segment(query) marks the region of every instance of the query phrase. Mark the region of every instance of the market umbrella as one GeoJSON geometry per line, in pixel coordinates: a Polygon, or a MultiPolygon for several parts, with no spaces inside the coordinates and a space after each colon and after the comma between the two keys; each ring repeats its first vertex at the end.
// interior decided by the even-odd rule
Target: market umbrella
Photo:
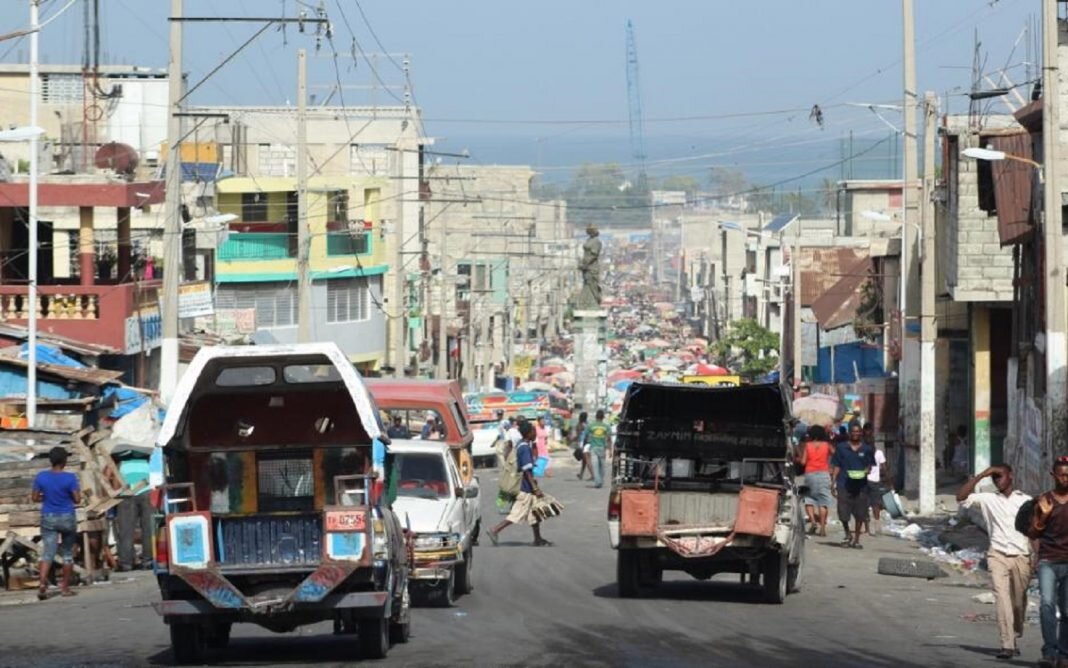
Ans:
{"type": "Polygon", "coordinates": [[[558,387],[569,387],[573,385],[575,381],[574,374],[567,371],[563,371],[555,374],[549,379],[549,382],[558,387]]]}
{"type": "Polygon", "coordinates": [[[533,392],[542,391],[550,391],[556,389],[550,383],[538,381],[529,381],[521,384],[518,389],[521,391],[533,392]]]}
{"type": "Polygon", "coordinates": [[[622,392],[626,390],[629,386],[636,381],[633,379],[626,378],[621,380],[615,381],[612,385],[613,388],[622,392]]]}
{"type": "Polygon", "coordinates": [[[806,424],[826,426],[844,417],[844,406],[837,396],[819,393],[815,393],[795,400],[792,405],[792,415],[806,424]]]}
{"type": "Polygon", "coordinates": [[[688,345],[691,347],[707,349],[708,345],[708,341],[703,338],[698,337],[691,339],[688,345]]]}
{"type": "Polygon", "coordinates": [[[643,345],[647,348],[667,348],[671,346],[670,342],[667,341],[662,338],[656,338],[645,341],[643,345]]]}
{"type": "Polygon", "coordinates": [[[730,370],[714,364],[702,363],[697,363],[691,367],[687,372],[693,375],[706,376],[718,376],[731,375],[730,370]]]}
{"type": "Polygon", "coordinates": [[[628,379],[634,380],[642,377],[643,373],[639,371],[631,369],[620,369],[609,374],[607,378],[608,382],[612,383],[619,380],[628,379]]]}
{"type": "Polygon", "coordinates": [[[543,366],[566,366],[566,360],[558,356],[546,358],[543,362],[543,366]]]}

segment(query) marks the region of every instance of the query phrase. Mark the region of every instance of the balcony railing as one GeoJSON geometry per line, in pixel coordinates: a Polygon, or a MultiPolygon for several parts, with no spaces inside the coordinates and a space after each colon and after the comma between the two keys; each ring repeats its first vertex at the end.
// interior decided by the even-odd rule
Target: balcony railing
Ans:
{"type": "MultiPolygon", "coordinates": [[[[36,316],[41,319],[78,320],[96,320],[100,318],[99,298],[97,294],[80,294],[74,293],[42,294],[38,293],[36,316]]],[[[29,302],[28,295],[0,294],[0,309],[4,320],[23,320],[29,318],[29,302]]]]}
{"type": "Polygon", "coordinates": [[[286,259],[296,257],[296,236],[285,233],[250,233],[231,233],[227,239],[220,247],[218,251],[218,260],[223,261],[264,260],[286,259]]]}
{"type": "Polygon", "coordinates": [[[327,256],[356,255],[364,255],[370,252],[370,234],[366,233],[361,233],[353,234],[349,232],[329,232],[327,235],[327,256]]]}

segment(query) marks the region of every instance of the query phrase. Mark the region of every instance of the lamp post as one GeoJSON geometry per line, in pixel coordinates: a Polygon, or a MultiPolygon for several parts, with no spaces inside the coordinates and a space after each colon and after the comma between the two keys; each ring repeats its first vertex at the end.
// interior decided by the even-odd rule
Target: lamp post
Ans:
{"type": "MultiPolygon", "coordinates": [[[[36,349],[37,319],[38,228],[37,209],[37,170],[38,138],[46,132],[36,125],[36,92],[31,92],[31,125],[8,130],[0,131],[0,142],[30,142],[29,202],[28,281],[27,310],[28,314],[26,415],[28,427],[32,429],[36,422],[36,381],[37,353],[36,349]]],[[[37,31],[31,33],[31,91],[37,91],[36,60],[37,31]]],[[[37,5],[32,3],[31,24],[36,25],[37,5]]]]}

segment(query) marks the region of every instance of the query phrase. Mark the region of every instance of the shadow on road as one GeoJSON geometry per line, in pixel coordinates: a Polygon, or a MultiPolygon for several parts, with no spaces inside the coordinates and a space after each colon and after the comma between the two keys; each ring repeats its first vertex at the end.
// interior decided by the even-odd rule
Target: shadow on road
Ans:
{"type": "MultiPolygon", "coordinates": [[[[332,665],[360,660],[357,635],[333,635],[327,631],[326,633],[296,637],[290,634],[241,638],[234,637],[226,649],[206,650],[205,663],[209,665],[260,666],[319,663],[332,665]]],[[[172,652],[168,649],[147,658],[149,664],[155,666],[173,666],[172,652]]]]}
{"type": "MultiPolygon", "coordinates": [[[[639,598],[682,601],[714,601],[734,603],[751,603],[764,605],[762,588],[754,585],[723,581],[666,581],[656,587],[642,588],[639,598]]],[[[609,583],[596,588],[591,592],[598,598],[619,598],[617,584],[609,583]]]]}

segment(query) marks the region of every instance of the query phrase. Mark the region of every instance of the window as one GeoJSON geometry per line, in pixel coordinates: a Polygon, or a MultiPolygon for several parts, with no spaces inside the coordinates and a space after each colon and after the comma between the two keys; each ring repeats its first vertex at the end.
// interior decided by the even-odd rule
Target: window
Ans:
{"type": "Polygon", "coordinates": [[[327,234],[327,254],[331,256],[346,255],[362,255],[370,252],[370,236],[368,233],[333,232],[327,234]]]}
{"type": "Polygon", "coordinates": [[[258,192],[242,193],[241,200],[242,222],[268,222],[268,213],[267,198],[266,194],[258,192]]]}
{"type": "MultiPolygon", "coordinates": [[[[994,189],[993,166],[993,161],[987,160],[974,160],[977,173],[977,184],[978,206],[990,216],[997,215],[994,189]]],[[[982,147],[987,147],[989,138],[981,135],[979,145],[982,147]]]]}
{"type": "Polygon", "coordinates": [[[327,293],[327,322],[333,323],[365,321],[369,319],[370,301],[369,290],[366,279],[362,278],[334,280],[328,282],[327,293]]]}
{"type": "Polygon", "coordinates": [[[264,284],[242,284],[220,286],[216,294],[217,308],[224,310],[235,309],[256,309],[256,325],[258,329],[269,329],[296,325],[296,306],[295,287],[290,284],[281,285],[272,283],[264,284]]]}
{"type": "Polygon", "coordinates": [[[348,220],[349,196],[348,191],[334,191],[328,194],[329,217],[328,222],[338,222],[347,224],[348,220]]]}
{"type": "Polygon", "coordinates": [[[271,367],[255,366],[253,367],[233,367],[223,369],[216,378],[216,385],[222,387],[259,386],[273,384],[276,378],[275,370],[271,367]]]}
{"type": "Polygon", "coordinates": [[[450,481],[441,454],[399,453],[395,455],[394,464],[397,475],[397,495],[401,497],[413,497],[429,499],[447,498],[451,496],[450,481]]]}
{"type": "Polygon", "coordinates": [[[290,177],[295,175],[296,157],[295,148],[280,144],[258,144],[258,162],[259,174],[263,176],[290,177]]]}
{"type": "Polygon", "coordinates": [[[301,384],[306,383],[331,382],[340,382],[342,378],[333,364],[303,364],[301,365],[288,365],[283,368],[283,377],[287,383],[301,384]]]}
{"type": "Polygon", "coordinates": [[[351,144],[349,153],[350,163],[350,174],[357,175],[380,176],[388,175],[389,169],[389,156],[385,145],[369,145],[351,144]]]}
{"type": "Polygon", "coordinates": [[[257,455],[257,475],[258,507],[261,512],[276,512],[312,510],[314,506],[314,473],[311,455],[295,456],[290,453],[285,453],[280,456],[261,454],[257,455]]]}

